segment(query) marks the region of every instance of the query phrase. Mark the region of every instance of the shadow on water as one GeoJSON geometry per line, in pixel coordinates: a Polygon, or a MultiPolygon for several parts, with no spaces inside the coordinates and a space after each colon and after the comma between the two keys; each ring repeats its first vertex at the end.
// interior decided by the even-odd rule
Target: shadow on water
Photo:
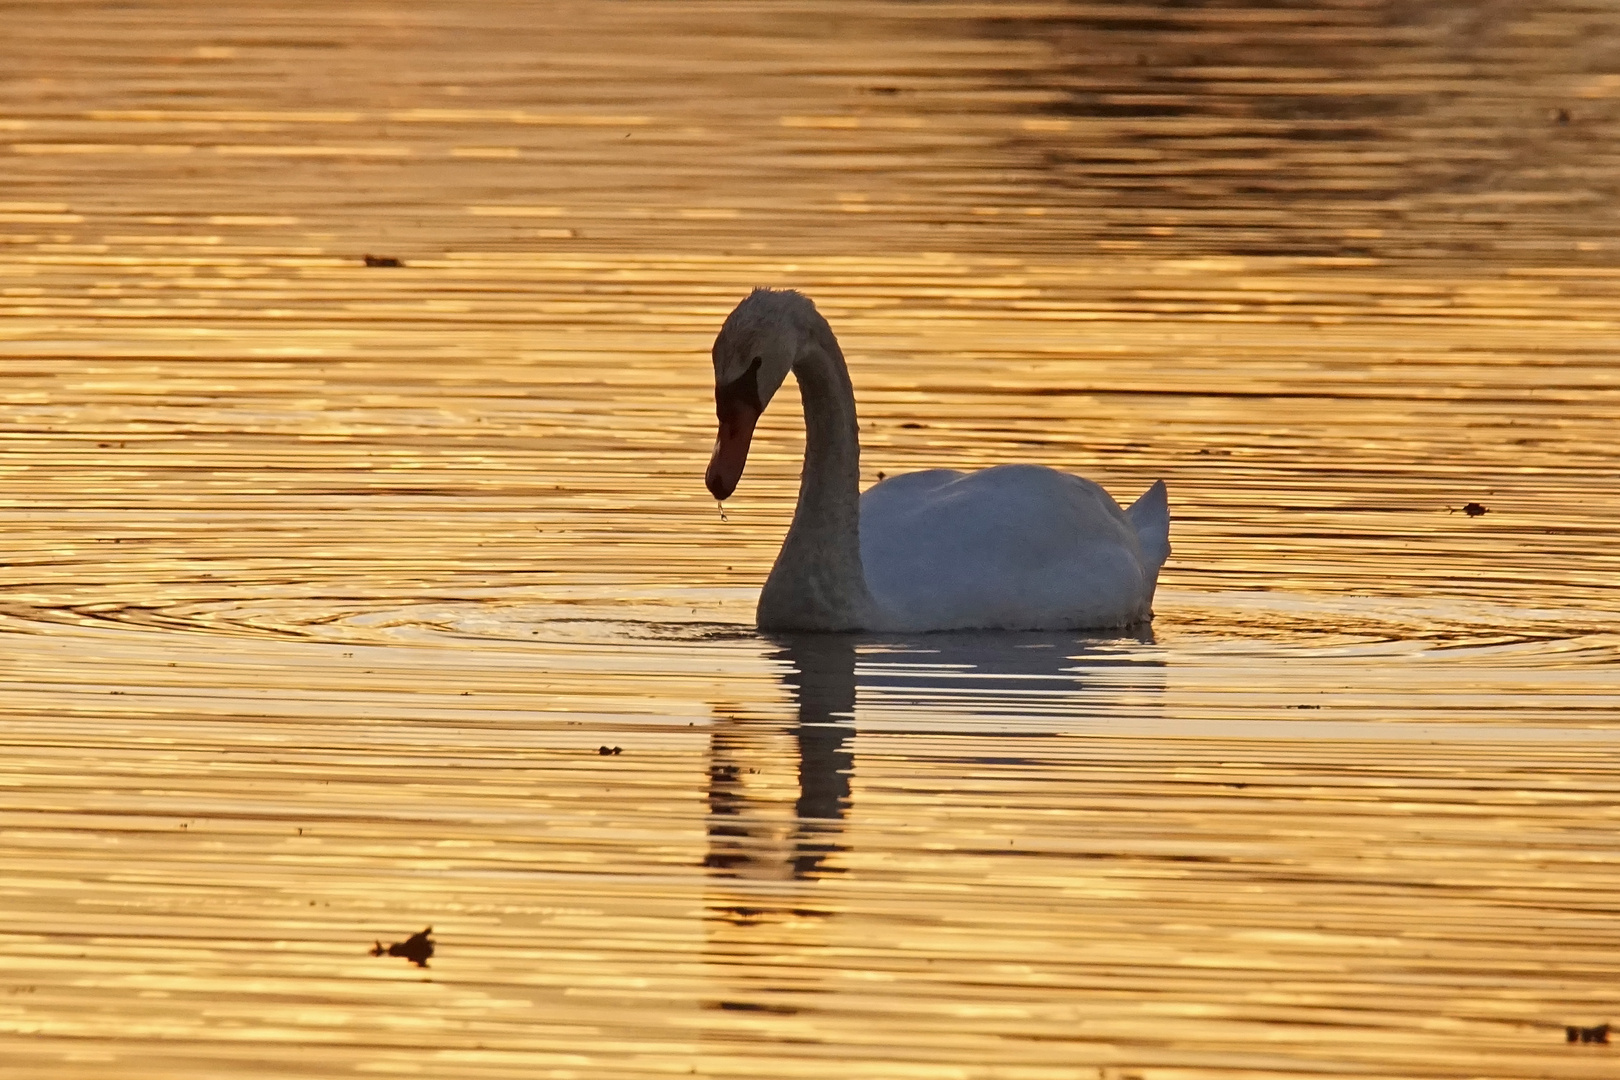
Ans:
{"type": "MultiPolygon", "coordinates": [[[[1153,644],[1150,630],[1124,637],[1084,638],[1071,634],[941,633],[906,639],[817,634],[774,637],[772,658],[786,665],[780,676],[796,708],[790,721],[716,704],[710,752],[708,800],[708,951],[711,962],[723,967],[733,994],[710,1007],[734,1011],[792,1013],[794,1009],[747,995],[813,990],[790,979],[770,958],[815,944],[819,924],[838,913],[816,895],[815,880],[844,872],[837,858],[849,850],[846,835],[852,813],[857,701],[865,698],[873,710],[927,713],[931,730],[948,723],[955,734],[995,736],[1006,729],[985,719],[1028,712],[1033,701],[1050,713],[1083,714],[1098,693],[1116,693],[1120,678],[1103,679],[1106,689],[1092,688],[1095,675],[1126,668],[1130,690],[1160,690],[1163,664],[1132,655],[1131,643],[1153,644]]],[[[1000,745],[992,753],[970,755],[967,767],[1016,761],[1000,745]]]]}

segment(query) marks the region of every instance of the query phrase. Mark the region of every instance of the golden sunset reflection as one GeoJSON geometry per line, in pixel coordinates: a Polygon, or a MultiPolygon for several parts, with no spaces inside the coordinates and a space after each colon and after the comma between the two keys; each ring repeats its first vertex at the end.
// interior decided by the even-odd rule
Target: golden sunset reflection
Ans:
{"type": "Polygon", "coordinates": [[[1613,1021],[1620,868],[1620,498],[1620,23],[1608,3],[784,3],[157,3],[114,6],[72,2],[9,11],[0,92],[0,687],[0,1057],[21,1077],[331,1076],[1145,1080],[1243,1077],[1610,1078],[1610,1047],[1566,1044],[1566,1028],[1613,1021]],[[792,383],[761,421],[743,482],[721,516],[702,481],[716,426],[709,348],[725,313],[756,284],[803,289],[838,332],[859,397],[862,478],[1033,460],[1092,477],[1124,501],[1164,478],[1174,524],[1151,627],[1137,633],[764,637],[753,606],[793,512],[805,436],[792,383]],[[430,927],[437,949],[427,967],[367,953],[430,927]]]}

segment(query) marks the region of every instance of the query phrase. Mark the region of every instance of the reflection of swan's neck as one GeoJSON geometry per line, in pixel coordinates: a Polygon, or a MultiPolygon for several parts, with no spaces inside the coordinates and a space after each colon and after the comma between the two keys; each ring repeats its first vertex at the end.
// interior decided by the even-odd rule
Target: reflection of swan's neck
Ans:
{"type": "Polygon", "coordinates": [[[792,524],[759,601],[758,622],[761,629],[847,630],[869,627],[872,604],[861,563],[859,531],[859,441],[854,395],[844,359],[830,328],[818,314],[812,314],[805,330],[806,342],[792,368],[800,386],[806,426],[806,452],[799,496],[792,524]]]}

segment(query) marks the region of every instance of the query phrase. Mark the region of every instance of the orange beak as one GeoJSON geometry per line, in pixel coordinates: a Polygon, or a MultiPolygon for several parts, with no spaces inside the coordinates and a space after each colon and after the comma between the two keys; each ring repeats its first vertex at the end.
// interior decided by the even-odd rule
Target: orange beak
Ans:
{"type": "Polygon", "coordinates": [[[740,480],[745,467],[753,433],[759,414],[740,411],[735,415],[721,420],[718,435],[705,478],[707,489],[718,500],[723,501],[733,493],[740,480]]]}
{"type": "Polygon", "coordinates": [[[744,375],[731,383],[716,387],[716,412],[719,423],[718,435],[705,478],[707,489],[718,500],[723,501],[733,493],[744,471],[755,425],[763,411],[757,388],[757,375],[761,361],[756,360],[744,375]]]}

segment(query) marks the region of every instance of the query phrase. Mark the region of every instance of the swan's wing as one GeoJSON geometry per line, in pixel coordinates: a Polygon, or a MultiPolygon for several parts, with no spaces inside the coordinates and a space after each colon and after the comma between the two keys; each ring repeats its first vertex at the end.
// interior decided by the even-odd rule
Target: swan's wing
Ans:
{"type": "Polygon", "coordinates": [[[861,497],[863,521],[868,511],[881,514],[903,509],[953,483],[964,479],[968,474],[952,469],[935,469],[903,474],[889,478],[868,489],[861,497]]]}
{"type": "Polygon", "coordinates": [[[941,470],[892,479],[866,492],[861,505],[862,556],[869,588],[878,604],[895,616],[900,629],[938,629],[958,627],[1047,628],[1122,625],[1147,617],[1153,583],[1133,523],[1099,485],[1040,466],[1002,466],[969,474],[941,470]]]}

